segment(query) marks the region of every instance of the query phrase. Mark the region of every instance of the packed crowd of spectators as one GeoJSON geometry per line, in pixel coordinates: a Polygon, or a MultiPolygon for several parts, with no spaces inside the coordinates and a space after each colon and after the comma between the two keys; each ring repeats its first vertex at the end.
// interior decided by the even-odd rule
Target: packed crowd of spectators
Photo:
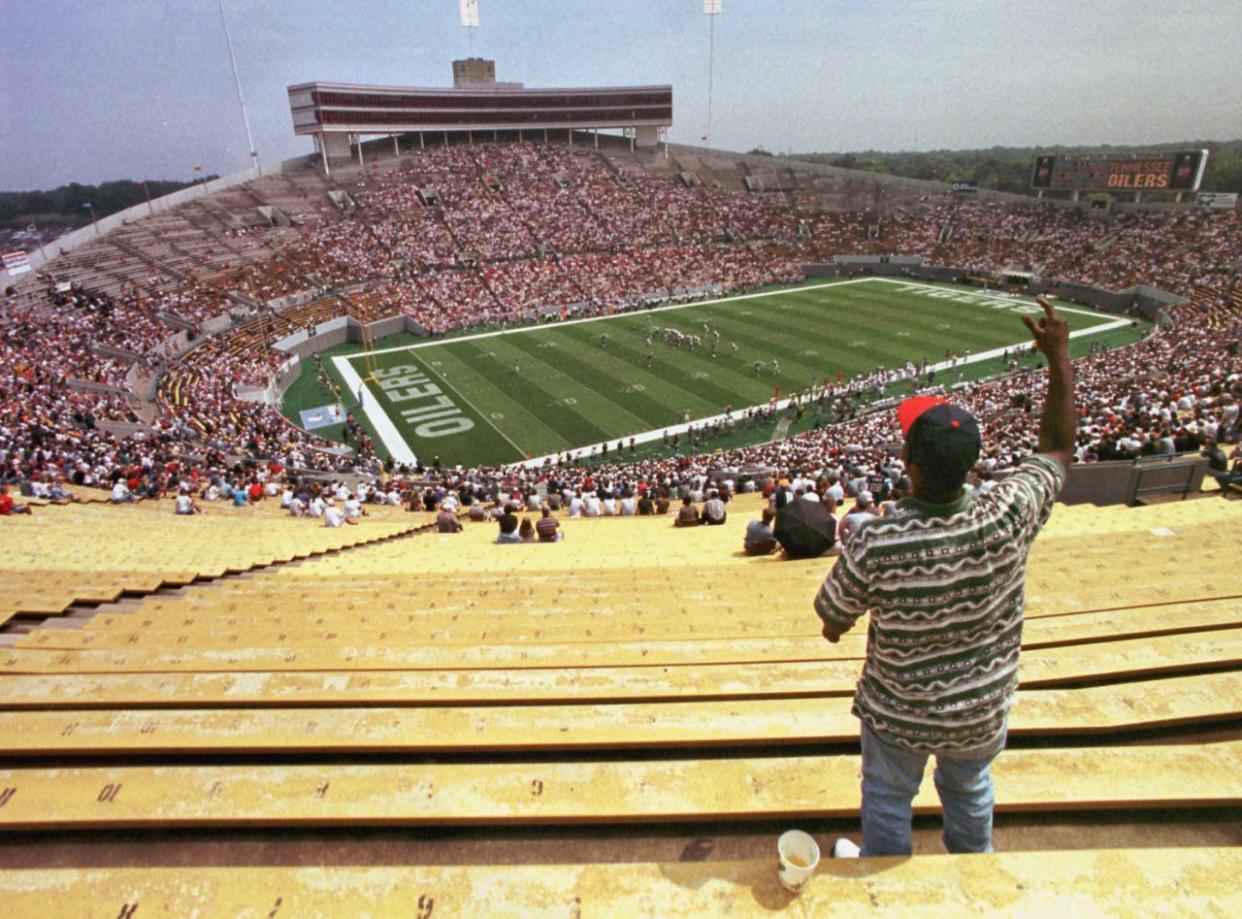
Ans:
{"type": "MultiPolygon", "coordinates": [[[[636,308],[688,293],[720,292],[801,279],[804,262],[844,254],[896,252],[980,272],[1012,268],[1116,289],[1140,282],[1188,295],[1205,284],[1213,291],[1193,305],[1168,310],[1168,325],[1144,344],[1080,361],[1080,461],[1193,449],[1237,426],[1238,360],[1224,344],[1239,337],[1235,271],[1242,258],[1242,224],[1236,211],[1134,211],[1103,220],[1044,204],[1020,206],[933,196],[883,213],[829,211],[808,192],[748,194],[684,182],[679,177],[620,171],[595,152],[529,144],[436,147],[407,157],[399,168],[350,191],[356,204],[317,222],[280,253],[242,269],[235,286],[261,304],[255,317],[205,341],[175,361],[159,347],[177,330],[240,307],[221,288],[201,285],[130,287],[115,297],[48,280],[47,298],[35,307],[7,297],[0,312],[0,456],[6,479],[106,484],[120,470],[223,469],[229,457],[276,461],[291,471],[313,466],[378,471],[379,461],[363,434],[347,459],[261,402],[237,401],[239,388],[262,388],[288,358],[272,345],[283,336],[349,310],[365,320],[402,312],[434,335],[485,323],[636,308]],[[345,282],[363,283],[367,292],[344,305],[329,294],[279,314],[264,313],[262,302],[292,293],[325,292],[345,282]],[[139,414],[133,400],[119,394],[136,363],[142,377],[160,377],[157,411],[139,414]],[[122,440],[99,429],[101,420],[141,424],[142,433],[122,440]]],[[[824,480],[892,462],[884,446],[898,439],[891,419],[879,413],[830,425],[789,440],[710,456],[651,459],[587,470],[421,470],[427,488],[473,498],[540,487],[601,489],[620,501],[627,492],[702,482],[729,468],[815,469],[824,480]]],[[[1003,470],[1032,449],[1040,374],[1032,371],[975,387],[964,398],[990,431],[981,473],[1003,470]]]]}

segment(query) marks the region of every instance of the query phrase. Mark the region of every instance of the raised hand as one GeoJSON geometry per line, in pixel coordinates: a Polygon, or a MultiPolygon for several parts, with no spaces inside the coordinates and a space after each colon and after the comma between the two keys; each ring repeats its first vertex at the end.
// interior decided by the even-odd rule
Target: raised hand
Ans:
{"type": "Polygon", "coordinates": [[[1036,322],[1026,315],[1020,317],[1032,334],[1035,347],[1050,360],[1068,357],[1069,324],[1055,309],[1045,297],[1039,297],[1036,302],[1044,309],[1044,315],[1036,322]]]}

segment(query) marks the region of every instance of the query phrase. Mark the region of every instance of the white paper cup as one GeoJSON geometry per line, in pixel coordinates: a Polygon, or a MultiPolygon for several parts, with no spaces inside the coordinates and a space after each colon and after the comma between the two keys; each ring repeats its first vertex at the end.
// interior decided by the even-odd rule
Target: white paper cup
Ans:
{"type": "Polygon", "coordinates": [[[820,850],[812,836],[800,830],[788,830],[778,838],[778,849],[779,863],[778,878],[783,887],[792,892],[800,892],[814,873],[820,860],[820,850]]]}

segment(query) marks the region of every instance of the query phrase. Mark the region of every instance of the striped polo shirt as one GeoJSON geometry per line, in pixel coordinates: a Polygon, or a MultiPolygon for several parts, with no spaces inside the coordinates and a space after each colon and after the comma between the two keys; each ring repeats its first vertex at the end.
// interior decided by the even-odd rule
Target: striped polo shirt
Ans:
{"type": "Polygon", "coordinates": [[[1018,470],[988,492],[941,506],[905,497],[892,515],[867,520],[847,543],[815,599],[816,612],[834,631],[845,632],[864,612],[870,612],[866,660],[855,694],[853,713],[889,741],[918,752],[949,753],[987,747],[999,741],[1016,686],[1023,619],[1026,560],[1035,537],[1048,518],[1066,473],[1057,461],[1043,454],[1024,459],[1018,470]]]}

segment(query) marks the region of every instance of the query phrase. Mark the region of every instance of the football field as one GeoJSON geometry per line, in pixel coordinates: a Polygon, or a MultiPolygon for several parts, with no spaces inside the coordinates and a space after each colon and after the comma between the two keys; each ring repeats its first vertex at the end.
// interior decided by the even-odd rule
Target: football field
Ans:
{"type": "MultiPolygon", "coordinates": [[[[686,412],[696,420],[769,402],[778,387],[782,398],[812,382],[916,362],[943,363],[949,353],[978,361],[1030,340],[1019,314],[1040,312],[1032,300],[890,278],[868,278],[818,283],[640,312],[433,341],[331,358],[334,369],[391,455],[400,462],[438,458],[447,464],[504,464],[646,433],[646,440],[682,423],[686,412]],[[703,340],[695,350],[668,344],[665,329],[703,340]]],[[[1097,334],[1129,325],[1129,320],[1077,308],[1062,308],[1074,336],[1097,334]]]]}

